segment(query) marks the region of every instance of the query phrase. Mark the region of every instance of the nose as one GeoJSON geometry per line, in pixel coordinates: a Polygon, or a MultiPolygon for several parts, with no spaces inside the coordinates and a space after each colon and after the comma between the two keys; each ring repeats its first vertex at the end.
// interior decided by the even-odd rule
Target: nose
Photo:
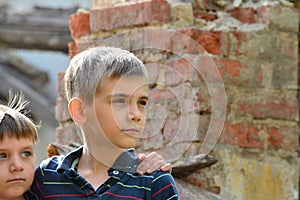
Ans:
{"type": "Polygon", "coordinates": [[[137,122],[141,121],[141,113],[139,109],[136,105],[131,105],[133,106],[129,106],[129,119],[133,121],[137,122]]]}
{"type": "Polygon", "coordinates": [[[10,171],[13,172],[18,171],[22,171],[24,169],[23,164],[23,163],[22,159],[16,156],[12,158],[11,157],[10,167],[10,171]]]}

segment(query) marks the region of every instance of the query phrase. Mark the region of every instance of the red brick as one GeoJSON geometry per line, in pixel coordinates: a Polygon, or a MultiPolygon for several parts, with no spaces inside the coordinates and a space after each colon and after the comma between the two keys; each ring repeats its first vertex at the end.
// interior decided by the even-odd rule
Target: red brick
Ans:
{"type": "Polygon", "coordinates": [[[214,56],[208,55],[192,55],[194,56],[185,57],[190,64],[190,66],[193,70],[194,75],[192,76],[191,77],[191,81],[195,82],[199,82],[200,79],[201,83],[203,80],[207,81],[218,82],[219,79],[220,81],[220,75],[216,60],[214,56]]]}
{"type": "MultiPolygon", "coordinates": [[[[236,31],[231,33],[233,39],[234,38],[236,41],[236,46],[235,44],[234,49],[230,50],[234,52],[235,52],[235,56],[239,56],[243,55],[243,53],[241,49],[242,49],[242,45],[245,43],[246,43],[251,39],[248,39],[248,34],[246,33],[240,32],[236,32],[236,31]]],[[[232,46],[232,40],[230,46],[232,46]]]]}
{"type": "Polygon", "coordinates": [[[241,99],[236,103],[236,106],[238,106],[238,114],[247,115],[251,115],[253,118],[264,119],[270,118],[275,119],[289,120],[293,120],[297,121],[299,119],[299,115],[298,110],[299,110],[297,97],[294,97],[294,98],[286,96],[282,97],[278,96],[273,96],[265,95],[264,97],[258,96],[254,96],[241,99]]]}
{"type": "Polygon", "coordinates": [[[222,38],[222,55],[225,57],[242,57],[250,59],[248,60],[261,59],[271,59],[275,56],[274,53],[269,55],[267,54],[275,49],[273,48],[276,35],[272,35],[269,33],[265,32],[259,33],[254,31],[250,32],[231,31],[227,33],[223,33],[222,38]],[[260,48],[264,50],[264,52],[256,51],[253,50],[253,46],[260,46],[260,48]]]}
{"type": "Polygon", "coordinates": [[[180,55],[185,53],[202,54],[206,53],[207,51],[194,39],[191,36],[181,32],[182,31],[178,31],[170,37],[171,39],[170,48],[169,50],[173,53],[180,55]]]}
{"type": "Polygon", "coordinates": [[[269,148],[274,149],[280,149],[289,150],[293,152],[299,147],[299,141],[298,134],[299,130],[298,127],[291,127],[285,126],[281,126],[279,127],[269,127],[268,126],[267,131],[269,135],[268,140],[268,144],[269,148]]]}
{"type": "Polygon", "coordinates": [[[199,105],[197,101],[197,98],[196,93],[198,88],[194,89],[192,88],[191,84],[187,82],[188,83],[181,84],[175,87],[167,87],[164,85],[159,84],[157,87],[149,91],[150,102],[154,104],[157,104],[163,106],[168,113],[173,113],[174,116],[176,112],[177,113],[185,114],[190,113],[199,113],[199,105]]]}
{"type": "Polygon", "coordinates": [[[93,33],[100,30],[110,30],[121,27],[127,27],[134,26],[151,24],[156,23],[163,23],[171,21],[171,13],[170,6],[167,1],[163,0],[150,0],[146,1],[133,3],[120,4],[113,7],[97,8],[92,8],[90,12],[91,22],[91,27],[93,33]]]}
{"type": "Polygon", "coordinates": [[[263,74],[262,69],[260,65],[256,65],[248,61],[245,65],[242,61],[238,60],[224,59],[220,58],[218,62],[220,72],[225,84],[237,85],[242,86],[250,87],[251,86],[261,86],[263,81],[263,74]],[[253,64],[254,66],[249,67],[248,64],[253,64]]]}
{"type": "Polygon", "coordinates": [[[163,137],[161,132],[162,126],[159,126],[159,124],[162,124],[163,120],[157,119],[156,118],[153,122],[151,119],[150,123],[148,120],[146,126],[141,139],[140,140],[138,145],[141,150],[142,148],[142,152],[144,152],[146,150],[151,150],[158,149],[162,148],[164,144],[163,137]]]}
{"type": "Polygon", "coordinates": [[[158,79],[160,69],[159,69],[160,67],[158,63],[146,63],[145,66],[147,70],[148,75],[150,84],[150,86],[156,83],[157,81],[157,77],[158,79]]]}
{"type": "Polygon", "coordinates": [[[150,103],[152,103],[157,104],[162,106],[169,112],[178,113],[180,108],[180,102],[176,95],[172,90],[173,89],[160,90],[155,88],[149,91],[150,103]]]}
{"type": "Polygon", "coordinates": [[[191,114],[187,115],[180,115],[175,119],[167,119],[165,125],[163,129],[163,133],[164,139],[165,141],[180,142],[187,142],[198,141],[199,139],[198,129],[200,116],[195,114],[191,114]]]}
{"type": "Polygon", "coordinates": [[[56,99],[55,114],[55,119],[59,122],[63,122],[70,121],[71,119],[68,108],[68,102],[65,98],[59,97],[56,99]]]}
{"type": "Polygon", "coordinates": [[[262,149],[262,148],[273,149],[278,149],[280,148],[289,151],[293,153],[299,144],[298,137],[298,133],[299,129],[297,125],[293,126],[271,125],[272,124],[265,125],[261,124],[257,124],[239,123],[233,124],[226,122],[220,140],[221,142],[243,147],[257,148],[262,149]]]}
{"type": "MultiPolygon", "coordinates": [[[[199,53],[203,52],[203,49],[209,53],[216,54],[217,56],[220,52],[221,42],[221,32],[205,31],[193,28],[189,28],[185,29],[180,29],[179,32],[184,34],[188,36],[193,40],[201,46],[199,47],[194,46],[196,45],[191,45],[192,42],[186,43],[181,44],[181,46],[185,47],[188,53],[199,53]]],[[[182,43],[182,41],[180,40],[172,40],[173,42],[178,43],[182,43]]]]}
{"type": "Polygon", "coordinates": [[[194,12],[194,17],[196,18],[200,18],[205,20],[206,21],[213,21],[217,19],[218,18],[216,14],[209,13],[205,12],[194,12]]]}
{"type": "Polygon", "coordinates": [[[255,17],[255,12],[254,8],[248,7],[246,8],[235,8],[228,11],[228,13],[229,13],[235,18],[244,23],[254,23],[256,22],[255,17]]]}
{"type": "Polygon", "coordinates": [[[155,102],[159,102],[163,100],[168,100],[172,101],[172,100],[176,99],[176,94],[170,90],[164,90],[154,89],[149,91],[149,95],[152,101],[153,100],[155,102]]]}
{"type": "Polygon", "coordinates": [[[244,124],[240,123],[234,124],[226,123],[225,122],[223,131],[220,139],[222,143],[223,142],[238,146],[244,147],[259,148],[263,148],[264,141],[262,137],[260,136],[260,132],[264,130],[260,127],[256,126],[252,124],[244,124]]]}
{"type": "Polygon", "coordinates": [[[128,41],[131,43],[128,45],[132,51],[143,49],[151,48],[158,49],[162,51],[170,51],[171,41],[171,36],[174,35],[175,31],[165,29],[157,28],[137,28],[139,29],[134,29],[130,31],[125,33],[124,38],[123,40],[128,41]]]}
{"type": "Polygon", "coordinates": [[[63,82],[65,72],[58,72],[57,75],[57,88],[58,96],[65,98],[66,98],[65,92],[64,81],[63,82]]]}
{"type": "Polygon", "coordinates": [[[192,81],[192,78],[195,70],[192,64],[187,60],[183,58],[180,59],[170,60],[169,60],[165,63],[166,67],[165,68],[165,84],[168,85],[177,85],[186,81],[192,81]]]}
{"type": "Polygon", "coordinates": [[[62,127],[58,127],[56,130],[56,136],[57,141],[56,142],[63,145],[68,145],[73,142],[81,144],[82,142],[78,134],[77,129],[75,124],[66,124],[62,127]]]}
{"type": "MultiPolygon", "coordinates": [[[[145,28],[144,31],[144,46],[141,47],[144,48],[152,48],[159,49],[163,51],[169,51],[171,46],[171,36],[174,35],[175,31],[171,30],[158,28],[159,29],[151,28],[145,28]]],[[[132,46],[136,47],[136,43],[138,43],[138,41],[136,41],[136,38],[133,38],[132,46]]]]}
{"type": "Polygon", "coordinates": [[[235,78],[239,76],[243,68],[248,68],[248,67],[244,65],[243,66],[241,62],[237,60],[221,59],[220,62],[221,66],[220,71],[223,77],[224,77],[225,74],[229,76],[231,77],[229,78],[235,78]]]}
{"type": "Polygon", "coordinates": [[[77,54],[80,52],[78,44],[75,42],[69,42],[68,44],[69,54],[70,58],[72,58],[77,54]]]}
{"type": "Polygon", "coordinates": [[[198,64],[193,65],[197,67],[197,71],[199,79],[202,80],[210,82],[215,82],[222,83],[223,81],[222,77],[219,70],[217,66],[217,60],[214,58],[210,56],[200,56],[197,61],[196,59],[193,63],[197,63],[198,64]]]}
{"type": "Polygon", "coordinates": [[[85,35],[89,35],[91,33],[90,28],[90,14],[86,12],[79,12],[74,14],[70,15],[69,26],[71,34],[71,35],[74,40],[79,38],[85,35]]]}

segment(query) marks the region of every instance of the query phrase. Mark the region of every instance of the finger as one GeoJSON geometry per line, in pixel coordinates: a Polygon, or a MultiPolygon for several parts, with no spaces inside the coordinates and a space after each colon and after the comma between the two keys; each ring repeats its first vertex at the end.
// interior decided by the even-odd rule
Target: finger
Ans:
{"type": "Polygon", "coordinates": [[[161,170],[162,171],[167,172],[167,171],[171,173],[172,171],[172,167],[171,163],[168,163],[166,164],[160,168],[161,170]]]}
{"type": "Polygon", "coordinates": [[[137,169],[137,172],[141,175],[143,175],[151,166],[151,164],[149,164],[149,160],[148,162],[146,157],[139,165],[137,169]]]}
{"type": "Polygon", "coordinates": [[[142,153],[138,154],[138,158],[141,162],[142,161],[146,158],[146,155],[142,153]]]}
{"type": "Polygon", "coordinates": [[[161,167],[166,164],[166,162],[163,158],[162,156],[161,156],[155,152],[154,152],[150,154],[146,156],[146,157],[143,168],[142,169],[148,173],[152,173],[153,172],[161,167]]]}
{"type": "Polygon", "coordinates": [[[162,157],[158,154],[156,152],[152,152],[148,154],[147,154],[144,159],[140,164],[138,167],[137,172],[141,174],[144,174],[145,172],[150,173],[158,169],[166,163],[162,157]]]}
{"type": "Polygon", "coordinates": [[[150,168],[146,169],[146,172],[150,174],[151,173],[161,168],[161,166],[165,165],[165,161],[159,160],[156,162],[154,162],[156,163],[150,166],[148,167],[150,168]]]}
{"type": "Polygon", "coordinates": [[[143,159],[139,166],[140,169],[143,169],[148,167],[154,163],[158,160],[160,159],[157,159],[158,154],[154,152],[152,152],[146,155],[145,154],[142,156],[141,156],[143,159]]]}

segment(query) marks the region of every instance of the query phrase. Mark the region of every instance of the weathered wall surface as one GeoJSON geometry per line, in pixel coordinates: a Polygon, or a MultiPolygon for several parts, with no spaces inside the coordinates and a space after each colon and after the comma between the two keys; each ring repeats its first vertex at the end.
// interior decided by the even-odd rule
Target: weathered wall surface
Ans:
{"type": "MultiPolygon", "coordinates": [[[[207,1],[194,0],[189,3],[176,1],[152,0],[119,4],[112,7],[104,7],[100,0],[94,0],[94,7],[87,11],[79,11],[70,16],[70,28],[74,42],[69,44],[70,57],[92,45],[104,44],[118,46],[132,51],[147,65],[152,83],[150,94],[153,108],[143,142],[139,147],[140,151],[154,150],[163,154],[166,159],[175,160],[179,157],[187,157],[207,152],[214,147],[210,154],[219,159],[216,165],[196,171],[181,180],[229,199],[239,199],[243,200],[262,199],[278,200],[299,198],[299,83],[298,78],[299,13],[298,9],[273,2],[268,4],[248,4],[219,6],[207,1]],[[214,137],[218,138],[220,130],[221,135],[216,146],[214,137]],[[207,132],[211,139],[203,140],[207,132]]],[[[74,128],[67,111],[61,79],[63,74],[61,72],[58,84],[59,93],[56,109],[56,118],[61,123],[57,130],[57,143],[66,144],[75,139],[74,128]]]]}

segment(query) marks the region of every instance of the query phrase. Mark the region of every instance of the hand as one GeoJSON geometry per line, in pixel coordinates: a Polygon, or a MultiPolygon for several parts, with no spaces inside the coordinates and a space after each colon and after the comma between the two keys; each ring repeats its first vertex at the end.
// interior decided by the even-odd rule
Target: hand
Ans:
{"type": "Polygon", "coordinates": [[[171,174],[172,169],[172,165],[171,164],[166,162],[164,158],[162,156],[155,152],[152,152],[146,155],[142,153],[138,155],[139,160],[141,160],[142,161],[139,166],[138,165],[137,172],[141,175],[143,175],[145,173],[151,173],[158,169],[159,169],[162,171],[169,171],[171,174]]]}

